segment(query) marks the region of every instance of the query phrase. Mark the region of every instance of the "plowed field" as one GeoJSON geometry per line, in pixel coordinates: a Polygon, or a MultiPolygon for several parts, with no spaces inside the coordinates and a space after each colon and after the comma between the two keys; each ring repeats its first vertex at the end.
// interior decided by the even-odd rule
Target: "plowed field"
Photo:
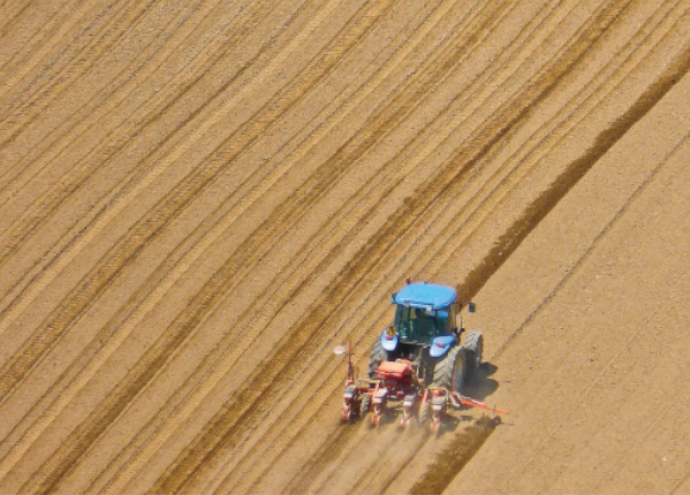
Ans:
{"type": "Polygon", "coordinates": [[[0,493],[118,494],[123,493],[373,493],[690,493],[690,312],[690,0],[423,0],[184,0],[0,0],[0,493]],[[475,301],[477,312],[463,314],[466,328],[484,331],[486,363],[467,389],[472,396],[511,411],[497,428],[488,427],[476,409],[451,414],[436,437],[414,426],[400,432],[389,417],[379,429],[339,422],[345,363],[332,349],[350,340],[359,370],[365,370],[371,345],[391,318],[390,296],[408,277],[455,286],[461,302],[475,301]]]}

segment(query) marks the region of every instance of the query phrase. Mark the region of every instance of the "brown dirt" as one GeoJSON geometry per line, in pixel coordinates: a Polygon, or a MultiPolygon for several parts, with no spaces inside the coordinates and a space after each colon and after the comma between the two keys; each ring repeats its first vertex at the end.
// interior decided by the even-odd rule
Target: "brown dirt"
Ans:
{"type": "Polygon", "coordinates": [[[488,2],[387,0],[177,1],[5,1],[0,18],[0,493],[473,493],[690,493],[690,430],[684,420],[690,347],[685,342],[690,228],[687,203],[690,113],[690,2],[632,0],[511,0],[488,2]],[[479,411],[454,412],[437,438],[415,429],[399,433],[390,420],[378,430],[338,423],[345,366],[331,349],[351,340],[359,368],[364,369],[371,344],[390,317],[389,296],[409,276],[457,286],[462,301],[476,301],[478,312],[464,315],[466,324],[484,330],[487,362],[469,392],[512,413],[494,430],[475,425],[479,411]]]}

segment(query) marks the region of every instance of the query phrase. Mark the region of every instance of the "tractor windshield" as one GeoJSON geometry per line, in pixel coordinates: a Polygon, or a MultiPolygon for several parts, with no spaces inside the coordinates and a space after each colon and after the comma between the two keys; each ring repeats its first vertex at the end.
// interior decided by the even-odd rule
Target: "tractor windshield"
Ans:
{"type": "Polygon", "coordinates": [[[431,344],[433,337],[450,333],[452,329],[451,319],[448,311],[430,311],[423,309],[399,305],[397,305],[395,316],[395,327],[400,336],[401,342],[408,343],[431,344]]]}

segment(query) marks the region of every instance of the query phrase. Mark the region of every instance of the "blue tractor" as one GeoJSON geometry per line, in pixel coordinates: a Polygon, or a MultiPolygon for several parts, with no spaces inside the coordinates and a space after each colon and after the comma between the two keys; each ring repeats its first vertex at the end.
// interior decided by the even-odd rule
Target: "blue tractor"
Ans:
{"type": "Polygon", "coordinates": [[[459,395],[467,378],[477,371],[482,360],[483,338],[481,332],[468,332],[461,346],[461,335],[464,331],[461,323],[460,306],[456,301],[457,295],[454,289],[442,285],[427,283],[409,283],[402,290],[392,295],[392,302],[395,306],[394,322],[386,328],[372,346],[368,370],[368,378],[377,379],[380,364],[385,361],[405,360],[410,362],[424,387],[440,388],[459,395]]]}

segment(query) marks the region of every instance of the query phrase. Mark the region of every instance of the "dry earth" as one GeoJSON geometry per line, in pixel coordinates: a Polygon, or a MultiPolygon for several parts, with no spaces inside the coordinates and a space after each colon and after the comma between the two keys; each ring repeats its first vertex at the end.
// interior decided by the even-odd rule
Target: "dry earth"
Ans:
{"type": "Polygon", "coordinates": [[[686,339],[690,301],[690,77],[690,1],[632,0],[351,0],[186,0],[0,0],[0,493],[8,493],[654,493],[690,493],[690,340],[686,339]],[[473,395],[512,412],[498,428],[483,428],[479,411],[468,410],[452,415],[436,438],[414,428],[401,433],[390,423],[373,432],[363,424],[339,425],[344,363],[331,349],[351,340],[359,367],[365,366],[371,344],[390,317],[389,298],[407,276],[456,286],[462,301],[475,300],[478,312],[464,315],[467,326],[484,331],[487,363],[469,389],[473,395]]]}

